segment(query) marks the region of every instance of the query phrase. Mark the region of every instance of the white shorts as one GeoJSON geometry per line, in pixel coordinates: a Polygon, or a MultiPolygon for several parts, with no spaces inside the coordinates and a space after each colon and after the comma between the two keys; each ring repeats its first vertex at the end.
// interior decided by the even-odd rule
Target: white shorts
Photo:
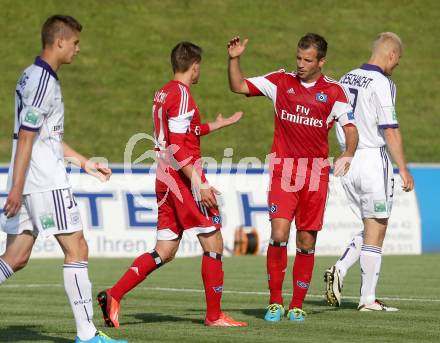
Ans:
{"type": "Polygon", "coordinates": [[[58,234],[69,233],[82,230],[82,223],[81,218],[77,204],[73,196],[71,188],[67,188],[45,192],[28,194],[23,196],[23,202],[19,211],[14,217],[8,218],[3,214],[0,217],[0,225],[3,231],[8,234],[20,234],[24,231],[31,231],[35,237],[40,234],[44,237],[58,234]]]}
{"type": "Polygon", "coordinates": [[[351,208],[357,217],[361,219],[368,218],[389,218],[391,212],[393,200],[394,178],[393,167],[385,147],[380,148],[372,148],[358,149],[352,161],[350,169],[345,176],[340,178],[351,208]]]}

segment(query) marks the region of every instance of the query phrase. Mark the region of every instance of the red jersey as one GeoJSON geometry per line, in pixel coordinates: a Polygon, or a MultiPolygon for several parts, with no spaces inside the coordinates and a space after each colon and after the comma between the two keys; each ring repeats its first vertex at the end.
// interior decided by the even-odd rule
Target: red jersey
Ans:
{"type": "Polygon", "coordinates": [[[295,73],[289,73],[282,70],[260,76],[246,79],[249,90],[249,96],[267,96],[272,100],[274,107],[275,130],[272,151],[279,158],[292,158],[296,160],[302,158],[317,158],[328,159],[328,132],[335,121],[339,121],[342,126],[351,123],[355,123],[348,97],[343,88],[339,83],[323,75],[319,78],[313,86],[306,88],[307,84],[302,83],[295,73]]]}
{"type": "Polygon", "coordinates": [[[200,141],[200,134],[206,133],[206,128],[207,124],[201,125],[200,113],[191,95],[189,87],[179,81],[171,80],[155,93],[153,101],[153,114],[155,146],[158,158],[158,166],[156,174],[156,192],[165,192],[170,188],[177,187],[179,188],[191,186],[191,182],[179,169],[179,165],[193,164],[204,182],[205,180],[201,166],[200,141]],[[205,130],[201,129],[205,126],[205,130]]]}

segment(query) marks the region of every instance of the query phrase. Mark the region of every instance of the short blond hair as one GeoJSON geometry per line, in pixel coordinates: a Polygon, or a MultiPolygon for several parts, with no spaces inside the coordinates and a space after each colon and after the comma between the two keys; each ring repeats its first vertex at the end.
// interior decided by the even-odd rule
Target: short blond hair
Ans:
{"type": "Polygon", "coordinates": [[[401,38],[395,33],[391,32],[381,32],[383,33],[379,33],[373,43],[372,48],[372,54],[375,55],[380,53],[381,52],[387,52],[393,49],[397,48],[401,51],[403,46],[401,38]]]}

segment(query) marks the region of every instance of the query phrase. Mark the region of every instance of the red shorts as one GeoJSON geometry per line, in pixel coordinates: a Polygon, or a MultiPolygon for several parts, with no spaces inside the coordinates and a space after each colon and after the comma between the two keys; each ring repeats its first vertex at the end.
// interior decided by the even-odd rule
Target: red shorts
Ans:
{"type": "Polygon", "coordinates": [[[200,203],[189,188],[179,188],[180,194],[176,194],[171,191],[167,192],[156,192],[158,207],[158,222],[157,227],[158,231],[157,236],[157,240],[171,240],[181,238],[183,231],[190,231],[196,234],[207,233],[221,229],[221,217],[217,208],[207,208],[200,203]]]}
{"type": "Polygon", "coordinates": [[[277,218],[284,218],[293,221],[294,217],[297,230],[318,231],[322,229],[325,207],[327,199],[328,181],[327,177],[319,177],[311,179],[310,174],[302,177],[294,175],[291,180],[289,177],[287,180],[278,173],[272,175],[270,188],[268,196],[268,206],[270,219],[277,218]]]}

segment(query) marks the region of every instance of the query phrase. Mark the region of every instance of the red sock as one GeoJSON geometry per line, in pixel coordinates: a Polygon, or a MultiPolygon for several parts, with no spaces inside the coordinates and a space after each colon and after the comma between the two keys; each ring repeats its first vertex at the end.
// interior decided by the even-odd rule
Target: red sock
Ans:
{"type": "Polygon", "coordinates": [[[289,309],[294,308],[292,307],[302,308],[304,299],[305,299],[312,277],[313,270],[314,264],[314,251],[306,252],[301,251],[297,251],[293,269],[293,293],[292,300],[290,304],[289,309]]]}
{"type": "Polygon", "coordinates": [[[282,291],[282,287],[284,279],[287,266],[287,242],[273,242],[272,240],[268,247],[267,254],[267,267],[268,281],[270,293],[270,304],[276,303],[283,305],[282,291]],[[284,246],[279,246],[281,244],[284,246]]]}
{"type": "Polygon", "coordinates": [[[202,258],[202,277],[204,285],[207,309],[206,318],[211,321],[219,319],[221,312],[220,303],[222,295],[223,287],[224,273],[222,269],[222,255],[210,252],[205,252],[202,258]]]}
{"type": "Polygon", "coordinates": [[[147,275],[148,275],[162,264],[162,262],[159,256],[156,251],[150,253],[146,253],[136,258],[129,269],[125,273],[120,279],[109,291],[112,297],[119,302],[125,294],[135,287],[145,279],[147,275]]]}

